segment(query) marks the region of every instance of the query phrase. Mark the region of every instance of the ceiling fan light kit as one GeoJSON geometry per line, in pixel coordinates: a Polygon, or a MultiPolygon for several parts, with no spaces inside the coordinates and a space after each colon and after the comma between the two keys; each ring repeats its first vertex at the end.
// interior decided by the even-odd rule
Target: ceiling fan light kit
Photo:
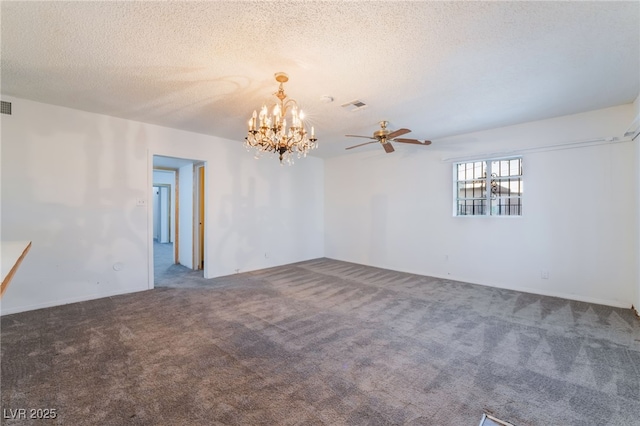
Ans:
{"type": "Polygon", "coordinates": [[[305,157],[310,150],[317,148],[317,140],[315,136],[315,130],[313,125],[309,136],[304,123],[304,113],[299,108],[296,101],[287,97],[284,91],[283,84],[288,81],[288,75],[282,72],[275,73],[275,78],[279,85],[278,91],[274,95],[280,100],[273,108],[271,115],[268,111],[267,106],[263,105],[259,114],[255,109],[248,123],[248,134],[245,138],[245,146],[249,149],[256,149],[256,159],[266,152],[278,153],[281,164],[293,164],[293,156],[297,154],[298,158],[305,157]],[[288,128],[286,116],[288,109],[291,113],[290,125],[288,128]]]}
{"type": "Polygon", "coordinates": [[[382,145],[386,153],[394,152],[395,150],[391,142],[395,142],[422,145],[430,145],[431,141],[427,140],[421,141],[416,139],[400,138],[398,137],[411,132],[409,129],[403,128],[393,131],[387,129],[388,121],[381,121],[380,123],[381,129],[374,132],[372,137],[357,135],[346,135],[344,136],[371,139],[371,141],[346,148],[347,150],[378,142],[382,145]]]}

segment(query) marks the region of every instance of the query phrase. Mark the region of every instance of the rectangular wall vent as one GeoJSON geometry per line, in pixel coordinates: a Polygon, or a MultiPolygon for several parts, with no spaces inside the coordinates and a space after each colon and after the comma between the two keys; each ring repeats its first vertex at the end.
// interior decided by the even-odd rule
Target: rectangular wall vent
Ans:
{"type": "Polygon", "coordinates": [[[363,102],[359,100],[355,100],[348,103],[342,105],[342,107],[349,111],[354,111],[362,109],[366,107],[367,105],[363,102]]]}
{"type": "Polygon", "coordinates": [[[9,102],[4,101],[0,101],[0,113],[3,114],[11,115],[12,114],[11,107],[11,103],[9,102]]]}

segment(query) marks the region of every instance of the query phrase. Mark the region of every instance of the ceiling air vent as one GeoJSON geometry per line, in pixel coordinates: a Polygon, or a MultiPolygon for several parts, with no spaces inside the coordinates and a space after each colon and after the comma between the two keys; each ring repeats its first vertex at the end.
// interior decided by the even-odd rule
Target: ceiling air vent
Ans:
{"type": "Polygon", "coordinates": [[[365,108],[367,105],[363,102],[359,100],[355,100],[348,103],[342,105],[342,107],[351,112],[359,110],[365,108]]]}
{"type": "Polygon", "coordinates": [[[11,115],[12,114],[11,109],[11,103],[9,102],[4,101],[0,101],[0,113],[3,114],[11,115]]]}

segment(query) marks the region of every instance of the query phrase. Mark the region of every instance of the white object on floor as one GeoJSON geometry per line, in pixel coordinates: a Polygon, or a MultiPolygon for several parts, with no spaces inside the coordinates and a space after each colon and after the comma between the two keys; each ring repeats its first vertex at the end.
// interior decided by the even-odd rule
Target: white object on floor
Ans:
{"type": "Polygon", "coordinates": [[[479,426],[515,426],[510,423],[500,420],[492,416],[485,413],[484,413],[480,422],[479,426]]]}

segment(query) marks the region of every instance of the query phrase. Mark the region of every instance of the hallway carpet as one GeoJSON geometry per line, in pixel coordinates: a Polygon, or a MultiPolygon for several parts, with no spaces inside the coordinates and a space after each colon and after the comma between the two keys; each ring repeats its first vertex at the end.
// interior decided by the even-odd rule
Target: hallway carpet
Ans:
{"type": "MultiPolygon", "coordinates": [[[[142,425],[478,425],[484,411],[517,426],[532,425],[638,425],[640,421],[640,322],[630,310],[535,295],[392,271],[326,259],[315,260],[210,280],[178,273],[173,286],[148,291],[5,316],[1,320],[1,400],[3,410],[55,408],[57,418],[35,424],[142,425]]],[[[2,424],[33,424],[31,420],[3,418],[2,424]]]]}

